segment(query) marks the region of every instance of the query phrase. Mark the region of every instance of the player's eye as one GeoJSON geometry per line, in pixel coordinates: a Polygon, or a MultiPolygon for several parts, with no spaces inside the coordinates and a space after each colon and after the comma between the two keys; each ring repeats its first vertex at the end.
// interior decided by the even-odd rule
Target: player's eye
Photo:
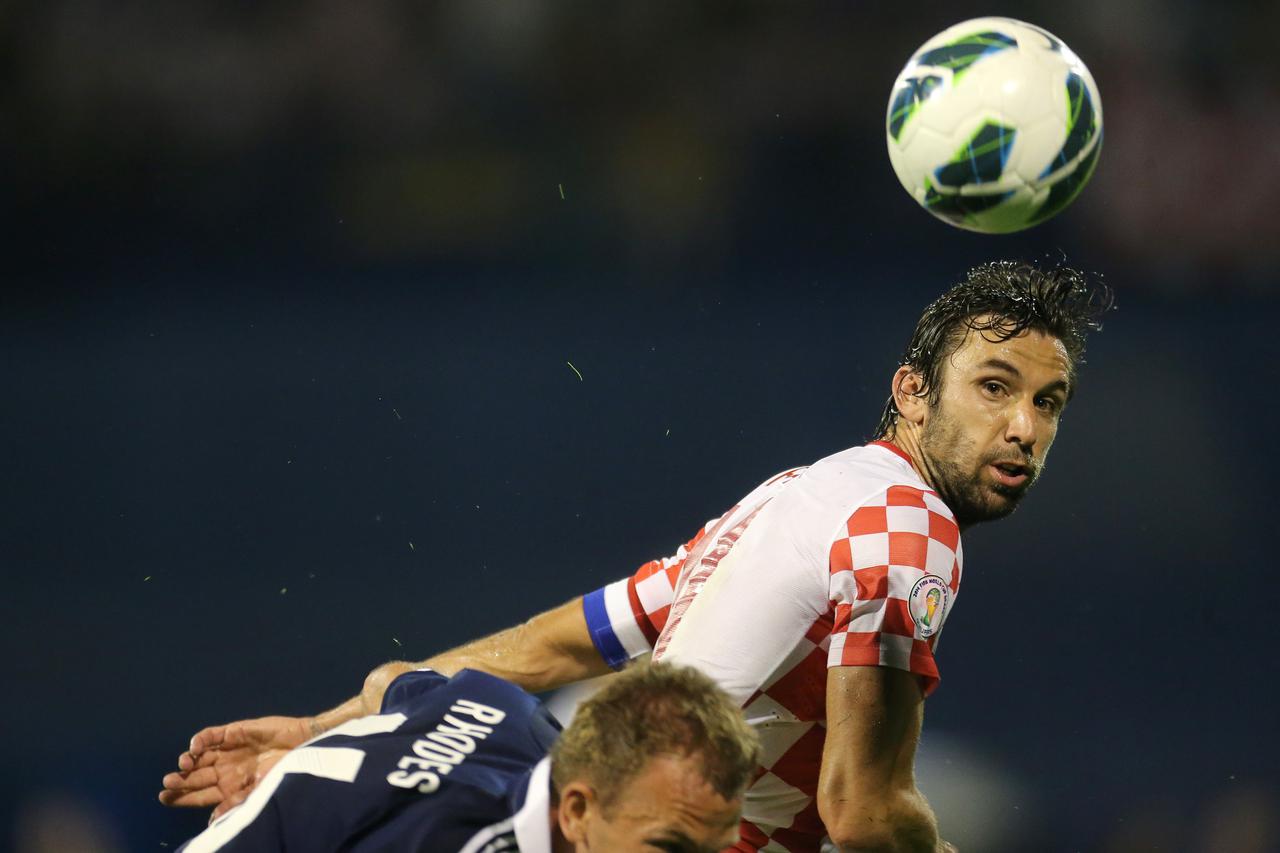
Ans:
{"type": "Polygon", "coordinates": [[[983,389],[989,396],[996,397],[1002,395],[1005,389],[1002,383],[989,380],[983,383],[983,389]]]}
{"type": "Polygon", "coordinates": [[[1036,400],[1036,405],[1040,410],[1050,414],[1057,413],[1060,407],[1057,399],[1050,397],[1043,397],[1036,400]]]}

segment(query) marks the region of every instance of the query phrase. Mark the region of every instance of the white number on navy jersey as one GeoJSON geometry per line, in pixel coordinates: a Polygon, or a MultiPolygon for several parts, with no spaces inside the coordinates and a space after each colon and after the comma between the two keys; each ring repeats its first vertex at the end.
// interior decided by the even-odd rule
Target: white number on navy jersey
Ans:
{"type": "Polygon", "coordinates": [[[357,736],[395,731],[408,719],[403,713],[363,716],[340,725],[318,738],[290,751],[268,773],[244,802],[224,815],[188,844],[184,853],[212,853],[231,841],[257,818],[287,774],[293,773],[350,783],[356,779],[365,756],[364,751],[356,748],[318,745],[321,741],[336,735],[357,736]]]}

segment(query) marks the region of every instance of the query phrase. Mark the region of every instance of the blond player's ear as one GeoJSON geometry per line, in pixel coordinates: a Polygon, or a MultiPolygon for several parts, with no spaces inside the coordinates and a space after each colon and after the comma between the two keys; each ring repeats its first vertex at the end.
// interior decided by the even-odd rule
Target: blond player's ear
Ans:
{"type": "Polygon", "coordinates": [[[928,410],[928,404],[922,393],[924,389],[924,377],[915,369],[908,365],[903,365],[895,372],[892,382],[892,391],[893,399],[901,420],[918,425],[923,424],[928,410]]]}
{"type": "Polygon", "coordinates": [[[594,790],[588,785],[582,782],[570,782],[559,793],[559,800],[556,810],[556,816],[561,832],[567,841],[574,843],[585,843],[587,836],[587,827],[596,804],[594,790]]]}

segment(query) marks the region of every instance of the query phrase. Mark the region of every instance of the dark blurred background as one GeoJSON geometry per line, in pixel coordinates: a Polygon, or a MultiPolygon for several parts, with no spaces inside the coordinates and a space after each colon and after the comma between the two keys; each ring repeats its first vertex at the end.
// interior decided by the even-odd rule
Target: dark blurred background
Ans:
{"type": "Polygon", "coordinates": [[[377,662],[429,654],[594,588],[669,550],[763,478],[866,439],[919,309],[975,262],[998,257],[1062,260],[1105,277],[1121,306],[1095,341],[1044,481],[1014,519],[967,534],[965,589],[939,652],[944,684],[930,701],[919,771],[950,839],[971,851],[1266,851],[1280,849],[1272,507],[1276,308],[1280,307],[1280,4],[1186,0],[877,4],[499,2],[397,3],[53,0],[0,6],[0,171],[5,264],[0,336],[4,389],[0,548],[5,738],[0,743],[0,846],[28,853],[174,849],[205,817],[157,805],[159,781],[198,727],[251,715],[312,713],[350,696],[377,662]],[[884,150],[883,115],[893,77],[918,44],[950,23],[992,12],[1023,18],[1056,32],[1090,65],[1103,97],[1107,137],[1096,177],[1066,214],[1024,234],[993,238],[954,230],[920,211],[896,183],[884,150]]]}

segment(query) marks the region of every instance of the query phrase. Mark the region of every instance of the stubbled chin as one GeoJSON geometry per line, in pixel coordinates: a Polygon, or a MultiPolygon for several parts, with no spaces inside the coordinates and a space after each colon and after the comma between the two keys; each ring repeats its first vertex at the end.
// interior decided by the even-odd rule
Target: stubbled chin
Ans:
{"type": "Polygon", "coordinates": [[[982,508],[986,520],[994,520],[1008,516],[1015,510],[1026,491],[1026,486],[1012,487],[996,482],[985,482],[981,491],[984,506],[982,508]]]}
{"type": "Polygon", "coordinates": [[[1002,484],[995,484],[991,489],[994,504],[1004,510],[1005,514],[1012,512],[1025,494],[1026,486],[1014,487],[1009,487],[1002,484]]]}

